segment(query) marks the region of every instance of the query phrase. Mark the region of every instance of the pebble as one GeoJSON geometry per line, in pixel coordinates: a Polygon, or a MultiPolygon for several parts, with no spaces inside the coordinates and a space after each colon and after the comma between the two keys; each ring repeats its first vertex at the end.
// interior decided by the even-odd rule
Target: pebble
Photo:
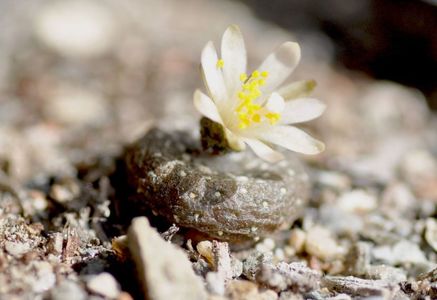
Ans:
{"type": "Polygon", "coordinates": [[[136,217],[132,222],[128,232],[128,244],[132,257],[137,269],[138,277],[146,299],[163,300],[173,299],[177,300],[194,299],[206,299],[206,293],[201,279],[194,272],[187,256],[181,249],[176,246],[165,241],[154,228],[150,226],[146,217],[136,217]]]}
{"type": "Polygon", "coordinates": [[[59,123],[72,126],[95,125],[99,125],[107,121],[108,111],[106,100],[102,95],[90,89],[64,84],[60,84],[49,95],[46,100],[46,104],[44,107],[44,113],[51,119],[59,123]]]}
{"type": "Polygon", "coordinates": [[[377,200],[374,196],[367,192],[363,190],[353,190],[342,194],[339,198],[337,202],[338,207],[347,212],[360,214],[367,213],[377,208],[377,200]]]}
{"type": "Polygon", "coordinates": [[[212,243],[209,241],[200,241],[196,246],[196,248],[200,255],[202,255],[213,267],[215,264],[214,259],[214,255],[212,251],[213,247],[212,243]]]}
{"type": "Polygon", "coordinates": [[[289,263],[281,262],[275,266],[268,264],[262,265],[261,270],[257,275],[256,279],[260,284],[278,292],[290,289],[294,291],[298,291],[301,293],[307,293],[314,290],[318,290],[321,276],[320,273],[307,267],[305,264],[298,262],[289,263]]]}
{"type": "Polygon", "coordinates": [[[92,292],[110,299],[115,299],[119,296],[120,292],[120,287],[118,283],[114,277],[109,273],[105,272],[92,277],[87,281],[87,288],[92,292]]]}
{"type": "Polygon", "coordinates": [[[64,280],[50,291],[51,299],[54,300],[83,300],[87,299],[87,293],[83,290],[85,289],[81,288],[79,284],[71,280],[64,280]]]}
{"type": "Polygon", "coordinates": [[[293,247],[296,253],[299,253],[303,251],[305,244],[307,234],[306,236],[306,232],[298,228],[296,228],[291,231],[291,232],[289,240],[289,245],[293,247]]]}
{"type": "Polygon", "coordinates": [[[351,188],[351,179],[346,175],[338,172],[330,171],[320,171],[316,173],[316,178],[317,182],[327,187],[328,187],[332,188],[336,190],[343,191],[351,188]]]}
{"type": "Polygon", "coordinates": [[[33,269],[35,270],[35,276],[31,279],[32,285],[32,290],[35,292],[44,292],[50,289],[55,285],[56,281],[56,276],[54,272],[53,267],[49,262],[45,261],[33,261],[31,264],[33,269]]]}
{"type": "Polygon", "coordinates": [[[400,166],[401,172],[404,177],[408,180],[413,182],[419,179],[436,176],[437,172],[437,161],[430,152],[420,149],[409,152],[404,156],[400,166]]]}
{"type": "Polygon", "coordinates": [[[14,242],[10,241],[6,241],[4,244],[5,250],[11,255],[18,258],[19,257],[20,257],[26,253],[31,249],[29,244],[28,243],[14,242]]]}
{"type": "Polygon", "coordinates": [[[57,256],[62,254],[64,238],[63,239],[63,234],[59,232],[54,232],[56,233],[51,234],[49,238],[48,247],[49,252],[52,254],[57,256]]]}
{"type": "Polygon", "coordinates": [[[437,252],[437,221],[433,218],[429,218],[427,220],[426,219],[425,238],[428,244],[437,252]]]}
{"type": "Polygon", "coordinates": [[[319,226],[315,226],[308,230],[305,244],[305,248],[306,252],[323,260],[327,261],[332,260],[339,256],[343,251],[343,250],[338,244],[336,240],[332,237],[331,232],[324,228],[319,226]]]}
{"type": "Polygon", "coordinates": [[[407,277],[404,271],[401,269],[390,266],[384,265],[370,265],[366,270],[366,277],[372,279],[379,279],[387,282],[396,283],[402,282],[407,280],[407,277]]]}
{"type": "Polygon", "coordinates": [[[116,20],[109,9],[101,3],[81,0],[66,0],[47,4],[38,13],[35,22],[35,31],[36,35],[43,44],[60,54],[71,57],[93,57],[101,55],[108,51],[116,41],[116,34],[115,30],[116,20]]]}
{"type": "Polygon", "coordinates": [[[347,212],[335,206],[330,203],[325,203],[320,207],[319,212],[318,218],[320,223],[325,227],[333,232],[338,235],[354,235],[362,231],[364,225],[364,221],[361,217],[354,213],[347,212]]]}
{"type": "Polygon", "coordinates": [[[387,263],[391,265],[408,264],[426,264],[427,260],[424,254],[420,249],[417,244],[407,240],[402,240],[391,246],[386,245],[374,247],[372,250],[372,254],[374,258],[387,263]]]}
{"type": "Polygon", "coordinates": [[[381,207],[383,210],[391,215],[410,215],[414,213],[414,207],[416,200],[414,195],[411,190],[406,184],[397,182],[388,186],[384,191],[382,195],[381,203],[381,207]]]}
{"type": "Polygon", "coordinates": [[[275,242],[273,239],[269,238],[265,238],[265,239],[258,243],[255,248],[256,248],[257,251],[262,252],[272,252],[275,247],[275,242]]]}
{"type": "Polygon", "coordinates": [[[252,282],[245,280],[234,280],[229,282],[226,288],[226,296],[230,298],[232,300],[261,300],[261,299],[258,292],[258,288],[256,284],[252,282]]]}

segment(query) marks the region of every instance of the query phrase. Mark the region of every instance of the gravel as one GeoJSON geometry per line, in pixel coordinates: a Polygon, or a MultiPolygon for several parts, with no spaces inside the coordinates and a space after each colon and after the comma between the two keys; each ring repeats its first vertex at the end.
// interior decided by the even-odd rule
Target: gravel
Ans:
{"type": "Polygon", "coordinates": [[[21,4],[17,1],[2,0],[0,9],[0,299],[141,299],[152,295],[166,299],[195,294],[200,298],[222,299],[437,299],[436,213],[437,209],[437,118],[418,91],[399,84],[372,79],[338,67],[330,51],[332,44],[321,32],[310,30],[296,35],[259,20],[244,6],[234,1],[169,0],[121,1],[108,0],[95,2],[62,0],[58,1],[38,0],[21,4]],[[328,104],[326,113],[306,128],[327,145],[326,152],[316,156],[292,156],[282,165],[268,165],[254,158],[250,151],[217,157],[199,155],[192,149],[199,149],[198,119],[191,102],[194,89],[201,86],[198,65],[202,46],[213,36],[219,36],[228,25],[238,21],[244,33],[252,61],[259,61],[277,45],[287,40],[299,40],[303,59],[292,79],[314,78],[318,84],[315,96],[328,104]]]}

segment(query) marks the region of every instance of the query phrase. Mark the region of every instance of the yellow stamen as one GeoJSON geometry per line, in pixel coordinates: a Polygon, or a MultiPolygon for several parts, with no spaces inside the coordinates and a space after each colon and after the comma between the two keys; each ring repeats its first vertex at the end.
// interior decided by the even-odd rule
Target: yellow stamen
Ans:
{"type": "Polygon", "coordinates": [[[280,118],[280,114],[278,113],[277,113],[270,112],[265,115],[265,116],[268,120],[269,119],[271,125],[273,125],[277,122],[278,122],[280,118]]]}
{"type": "Polygon", "coordinates": [[[224,61],[223,59],[219,59],[216,64],[216,66],[218,69],[222,69],[224,66],[224,61]]]}
{"type": "Polygon", "coordinates": [[[259,88],[264,85],[269,74],[267,71],[254,70],[249,77],[244,73],[240,74],[241,88],[237,95],[240,102],[234,111],[237,113],[240,122],[238,126],[241,130],[247,128],[254,123],[259,123],[264,120],[273,125],[280,119],[280,113],[270,112],[267,108],[256,103],[256,100],[262,96],[262,92],[259,88]]]}

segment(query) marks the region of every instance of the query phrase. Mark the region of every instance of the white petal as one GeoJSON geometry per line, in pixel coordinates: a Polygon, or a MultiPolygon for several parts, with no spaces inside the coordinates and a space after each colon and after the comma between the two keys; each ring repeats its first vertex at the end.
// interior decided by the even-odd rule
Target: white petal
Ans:
{"type": "Polygon", "coordinates": [[[325,111],[326,105],[322,102],[317,99],[313,98],[301,98],[299,99],[293,100],[285,102],[285,106],[282,112],[280,122],[283,124],[290,124],[309,121],[318,117],[325,111]]]}
{"type": "Polygon", "coordinates": [[[273,163],[283,159],[283,155],[280,153],[274,150],[261,141],[254,139],[247,139],[247,138],[243,141],[248,144],[257,156],[269,162],[273,163]]]}
{"type": "Polygon", "coordinates": [[[223,124],[220,114],[215,104],[209,97],[198,90],[196,90],[194,94],[193,100],[195,108],[204,116],[210,119],[215,122],[222,124],[223,124]]]}
{"type": "Polygon", "coordinates": [[[240,75],[246,71],[247,57],[245,46],[242,34],[238,26],[234,25],[230,25],[227,29],[223,35],[222,40],[221,48],[221,52],[222,58],[224,62],[223,70],[223,74],[226,86],[228,90],[228,96],[233,96],[240,85],[240,75]]]}
{"type": "Polygon", "coordinates": [[[225,130],[226,138],[230,148],[236,151],[241,151],[245,149],[246,147],[244,143],[243,139],[231,132],[229,129],[225,128],[225,130]]]}
{"type": "Polygon", "coordinates": [[[277,50],[268,56],[261,65],[258,70],[262,72],[263,71],[267,71],[269,75],[268,76],[265,82],[265,85],[261,87],[262,91],[267,93],[273,90],[286,80],[289,75],[290,75],[300,61],[300,48],[299,44],[292,42],[286,42],[280,46],[277,50]]]}
{"type": "Polygon", "coordinates": [[[267,102],[265,106],[269,111],[277,113],[281,113],[284,109],[285,103],[283,98],[277,93],[272,93],[267,102]]]}
{"type": "Polygon", "coordinates": [[[201,62],[204,80],[207,87],[211,96],[214,101],[219,102],[224,101],[227,97],[227,93],[224,81],[222,72],[217,66],[218,58],[216,50],[212,42],[210,40],[206,45],[203,50],[201,56],[201,62]]]}
{"type": "Polygon", "coordinates": [[[306,154],[315,154],[319,153],[323,151],[325,147],[323,143],[313,138],[309,135],[303,131],[295,127],[289,126],[272,126],[270,129],[263,132],[260,132],[258,136],[260,140],[270,143],[276,144],[280,146],[284,147],[290,150],[306,154]]]}
{"type": "Polygon", "coordinates": [[[303,80],[301,81],[297,81],[284,86],[279,88],[277,91],[286,101],[289,100],[309,96],[310,94],[314,89],[317,83],[313,80],[303,80]]]}

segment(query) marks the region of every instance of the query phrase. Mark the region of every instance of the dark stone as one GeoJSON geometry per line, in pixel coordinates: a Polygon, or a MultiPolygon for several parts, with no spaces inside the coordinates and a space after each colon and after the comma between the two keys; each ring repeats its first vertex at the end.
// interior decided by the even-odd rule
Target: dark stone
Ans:
{"type": "Polygon", "coordinates": [[[167,133],[159,129],[152,129],[141,139],[127,149],[125,155],[128,184],[134,192],[134,196],[129,198],[131,206],[140,213],[150,211],[179,226],[195,229],[211,237],[236,244],[256,241],[260,238],[292,223],[298,216],[306,202],[309,187],[308,177],[299,161],[290,154],[286,154],[287,159],[275,164],[269,164],[258,158],[249,150],[238,153],[231,153],[221,156],[215,156],[199,151],[200,145],[192,135],[186,132],[167,133]]]}

